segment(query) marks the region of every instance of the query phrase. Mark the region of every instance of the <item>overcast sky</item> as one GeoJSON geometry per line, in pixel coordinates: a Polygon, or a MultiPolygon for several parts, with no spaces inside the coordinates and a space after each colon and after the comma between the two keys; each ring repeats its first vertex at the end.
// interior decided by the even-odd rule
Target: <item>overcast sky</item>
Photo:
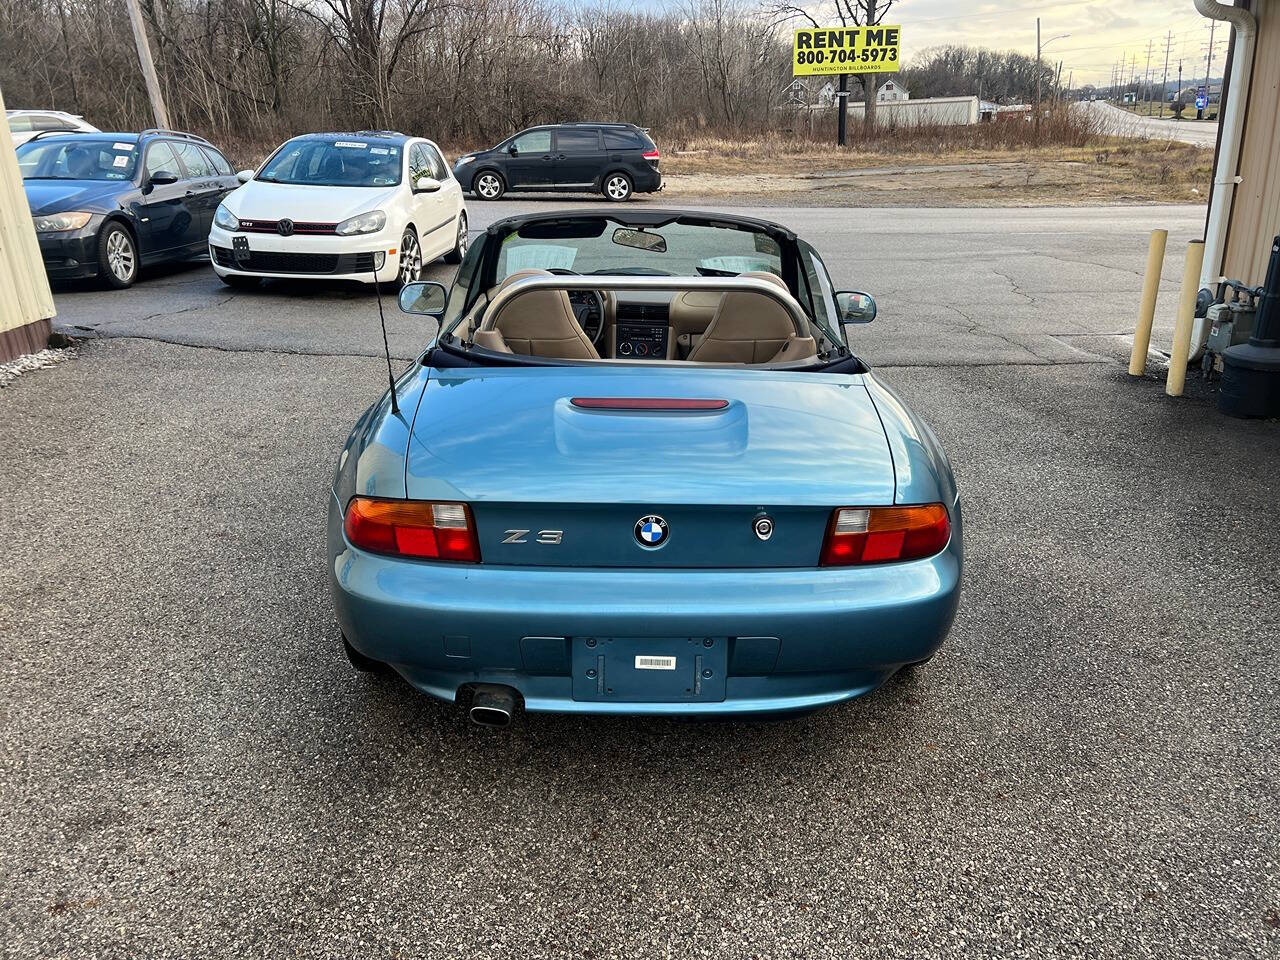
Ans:
{"type": "MultiPolygon", "coordinates": [[[[1178,59],[1182,57],[1184,83],[1204,74],[1210,23],[1196,12],[1190,0],[1068,0],[1038,4],[1030,0],[1012,0],[969,4],[951,0],[897,0],[887,18],[903,27],[903,52],[905,61],[931,46],[954,42],[1025,52],[1034,56],[1036,17],[1041,19],[1042,43],[1060,34],[1070,34],[1043,47],[1043,57],[1054,63],[1061,59],[1063,84],[1073,70],[1075,82],[1108,83],[1114,63],[1136,57],[1139,76],[1146,65],[1148,41],[1151,41],[1151,72],[1157,81],[1163,76],[1165,44],[1171,34],[1169,77],[1176,80],[1178,59]]],[[[1227,30],[1216,30],[1213,74],[1220,77],[1226,49],[1227,30]]],[[[821,3],[810,8],[822,9],[821,3]]]]}

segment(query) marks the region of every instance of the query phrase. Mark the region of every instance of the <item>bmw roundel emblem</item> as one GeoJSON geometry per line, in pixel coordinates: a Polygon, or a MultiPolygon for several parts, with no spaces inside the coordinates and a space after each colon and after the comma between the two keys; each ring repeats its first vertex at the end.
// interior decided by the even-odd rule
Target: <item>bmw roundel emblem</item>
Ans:
{"type": "Polygon", "coordinates": [[[637,541],[641,546],[648,548],[655,548],[664,544],[668,536],[668,525],[662,517],[655,515],[647,515],[637,521],[634,528],[634,534],[637,541]]]}

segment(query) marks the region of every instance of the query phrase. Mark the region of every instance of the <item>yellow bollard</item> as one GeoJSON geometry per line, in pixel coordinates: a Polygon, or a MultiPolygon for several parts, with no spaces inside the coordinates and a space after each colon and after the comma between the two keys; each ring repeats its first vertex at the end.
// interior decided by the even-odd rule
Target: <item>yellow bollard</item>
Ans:
{"type": "Polygon", "coordinates": [[[1184,388],[1199,280],[1204,254],[1204,240],[1196,240],[1189,243],[1185,261],[1181,292],[1174,333],[1166,384],[1166,394],[1173,397],[1181,396],[1184,388]]]}
{"type": "Polygon", "coordinates": [[[1152,327],[1168,234],[1168,230],[1154,229],[1151,234],[1138,323],[1134,338],[1129,369],[1130,376],[1139,377],[1144,375],[1152,327]]]}

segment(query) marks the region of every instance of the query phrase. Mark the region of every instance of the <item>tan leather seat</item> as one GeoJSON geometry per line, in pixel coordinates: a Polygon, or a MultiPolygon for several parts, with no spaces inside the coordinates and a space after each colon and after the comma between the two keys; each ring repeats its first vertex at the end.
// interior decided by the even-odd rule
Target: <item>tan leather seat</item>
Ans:
{"type": "MultiPolygon", "coordinates": [[[[599,354],[577,321],[567,294],[564,290],[540,290],[522,294],[502,305],[494,316],[486,316],[472,339],[476,345],[500,352],[564,359],[600,359],[599,354]]],[[[506,278],[499,287],[500,291],[529,276],[554,276],[546,270],[529,269],[517,271],[506,278]]]]}
{"type": "MultiPolygon", "coordinates": [[[[754,364],[812,356],[817,348],[811,337],[798,337],[793,317],[781,304],[766,295],[743,291],[725,292],[703,336],[686,358],[691,362],[734,363],[754,364]]],[[[743,277],[767,280],[786,291],[786,284],[775,274],[761,271],[744,273],[743,277]]]]}

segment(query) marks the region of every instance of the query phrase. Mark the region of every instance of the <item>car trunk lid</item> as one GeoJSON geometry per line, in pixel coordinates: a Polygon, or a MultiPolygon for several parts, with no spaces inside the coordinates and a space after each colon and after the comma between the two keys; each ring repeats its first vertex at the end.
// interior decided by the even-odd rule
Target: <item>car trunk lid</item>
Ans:
{"type": "Polygon", "coordinates": [[[837,506],[891,504],[894,496],[894,470],[883,428],[860,377],[809,373],[611,365],[607,368],[523,367],[433,371],[416,416],[407,456],[406,486],[409,498],[470,503],[485,563],[524,565],[714,567],[815,566],[832,509],[837,506]]]}

